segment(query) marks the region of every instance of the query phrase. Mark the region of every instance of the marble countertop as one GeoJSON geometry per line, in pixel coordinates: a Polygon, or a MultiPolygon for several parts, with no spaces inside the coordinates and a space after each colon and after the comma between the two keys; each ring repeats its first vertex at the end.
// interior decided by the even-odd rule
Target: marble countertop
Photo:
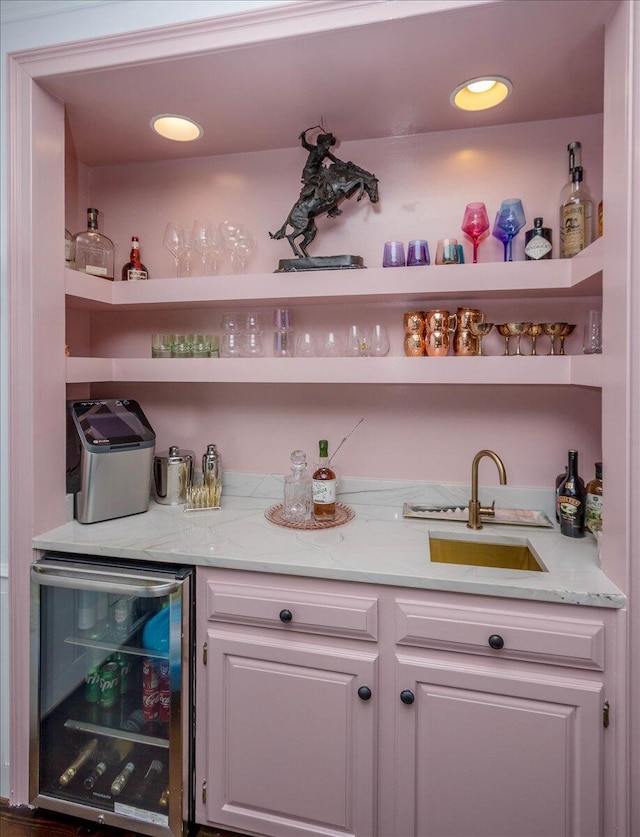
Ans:
{"type": "MultiPolygon", "coordinates": [[[[338,500],[353,507],[355,519],[331,529],[306,531],[276,526],[265,518],[265,510],[282,499],[282,478],[271,475],[226,474],[220,510],[184,513],[182,506],[163,506],[151,501],[149,512],[102,523],[81,524],[74,520],[34,538],[34,548],[75,554],[264,572],[512,598],[616,608],[625,606],[625,597],[600,568],[597,543],[591,534],[580,540],[563,537],[558,530],[484,523],[483,529],[473,533],[464,523],[402,518],[403,502],[445,505],[468,502],[469,486],[365,480],[340,480],[338,500]],[[545,569],[544,573],[439,563],[430,561],[429,536],[440,533],[458,539],[484,540],[493,543],[526,543],[545,569]]],[[[490,504],[494,498],[498,507],[542,510],[553,518],[553,491],[495,486],[481,487],[480,501],[490,504]]]]}

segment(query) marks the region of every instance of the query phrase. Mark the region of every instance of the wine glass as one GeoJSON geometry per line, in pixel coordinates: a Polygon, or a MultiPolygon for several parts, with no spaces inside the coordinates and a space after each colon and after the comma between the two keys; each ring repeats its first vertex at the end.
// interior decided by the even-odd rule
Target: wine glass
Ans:
{"type": "Polygon", "coordinates": [[[542,323],[531,323],[527,331],[527,335],[531,338],[532,344],[532,357],[537,355],[536,343],[537,339],[544,331],[542,323]]]}
{"type": "Polygon", "coordinates": [[[564,346],[564,342],[565,338],[571,335],[576,328],[576,324],[571,324],[565,323],[563,328],[560,333],[560,346],[559,355],[565,355],[564,346]]]}
{"type": "Polygon", "coordinates": [[[173,256],[175,264],[175,276],[179,277],[179,267],[180,259],[184,254],[188,248],[188,237],[185,228],[174,221],[169,221],[166,226],[163,240],[163,244],[173,256]]]}
{"type": "Polygon", "coordinates": [[[503,356],[509,356],[509,341],[511,334],[507,324],[505,323],[503,324],[498,324],[496,327],[500,335],[504,338],[505,342],[505,346],[503,356]]]}
{"type": "Polygon", "coordinates": [[[549,355],[556,355],[555,346],[555,339],[560,336],[564,328],[569,324],[562,322],[556,322],[554,323],[544,323],[543,326],[544,333],[550,337],[551,345],[549,355]]]}
{"type": "Polygon", "coordinates": [[[485,336],[490,333],[494,326],[494,323],[469,321],[469,329],[472,335],[477,339],[478,343],[476,354],[478,356],[483,356],[482,341],[485,336]]]}
{"type": "Polygon", "coordinates": [[[471,237],[473,245],[473,263],[477,263],[477,249],[480,238],[489,230],[490,224],[485,204],[482,202],[475,202],[467,204],[464,214],[461,230],[471,237]]]}
{"type": "Polygon", "coordinates": [[[531,324],[528,322],[510,322],[506,324],[510,336],[516,336],[516,349],[513,356],[523,356],[520,347],[521,336],[527,332],[529,327],[531,324]]]}
{"type": "Polygon", "coordinates": [[[503,201],[499,210],[496,216],[492,233],[494,237],[498,238],[504,245],[504,261],[513,261],[512,245],[513,239],[526,223],[526,221],[521,199],[508,199],[503,201]]]}
{"type": "Polygon", "coordinates": [[[191,236],[193,248],[199,253],[202,261],[202,276],[213,276],[217,271],[217,259],[219,255],[219,245],[215,234],[215,230],[212,222],[204,219],[197,219],[194,223],[191,236]]]}
{"type": "Polygon", "coordinates": [[[237,274],[246,272],[246,266],[249,259],[253,253],[255,248],[255,241],[252,235],[248,231],[240,229],[235,241],[233,243],[231,253],[231,260],[232,272],[237,274]]]}
{"type": "Polygon", "coordinates": [[[390,348],[390,339],[386,328],[383,325],[377,324],[373,326],[368,339],[369,351],[369,356],[376,357],[382,357],[388,355],[390,348]]]}

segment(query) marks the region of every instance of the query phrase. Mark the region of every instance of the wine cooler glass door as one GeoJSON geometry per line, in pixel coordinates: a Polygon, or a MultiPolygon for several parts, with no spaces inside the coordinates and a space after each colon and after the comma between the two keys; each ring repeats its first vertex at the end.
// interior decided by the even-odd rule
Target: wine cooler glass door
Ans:
{"type": "Polygon", "coordinates": [[[30,783],[33,804],[151,835],[180,835],[186,816],[182,790],[189,787],[188,754],[182,727],[182,707],[190,706],[190,607],[191,571],[150,572],[143,569],[107,566],[83,561],[46,558],[32,565],[32,673],[30,783]]]}

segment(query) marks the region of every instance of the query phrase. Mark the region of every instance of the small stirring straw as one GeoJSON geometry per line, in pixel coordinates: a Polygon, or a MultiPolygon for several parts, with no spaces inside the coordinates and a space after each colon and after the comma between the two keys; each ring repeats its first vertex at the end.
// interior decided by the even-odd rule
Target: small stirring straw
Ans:
{"type": "Polygon", "coordinates": [[[333,458],[347,440],[355,431],[364,420],[364,417],[362,417],[353,428],[349,434],[343,438],[343,439],[337,447],[331,456],[328,461],[330,465],[333,458]]]}

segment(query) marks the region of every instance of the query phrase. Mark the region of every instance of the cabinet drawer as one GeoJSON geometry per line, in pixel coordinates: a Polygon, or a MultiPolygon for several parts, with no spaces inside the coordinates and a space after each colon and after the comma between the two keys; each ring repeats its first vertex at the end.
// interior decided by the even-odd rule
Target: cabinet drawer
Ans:
{"type": "Polygon", "coordinates": [[[267,588],[263,587],[208,581],[206,585],[206,613],[209,620],[264,626],[286,630],[371,640],[377,640],[378,630],[378,598],[320,593],[284,587],[267,588]]]}
{"type": "Polygon", "coordinates": [[[462,608],[405,600],[396,600],[396,642],[400,644],[532,661],[597,670],[604,668],[604,624],[598,620],[559,618],[520,614],[512,612],[477,608],[462,608]]]}

